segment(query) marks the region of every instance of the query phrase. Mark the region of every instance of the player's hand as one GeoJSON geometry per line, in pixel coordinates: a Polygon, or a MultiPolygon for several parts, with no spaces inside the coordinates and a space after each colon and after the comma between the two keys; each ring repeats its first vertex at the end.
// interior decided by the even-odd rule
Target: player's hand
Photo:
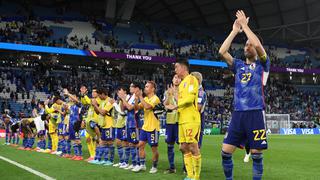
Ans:
{"type": "Polygon", "coordinates": [[[237,20],[236,20],[241,26],[242,27],[246,26],[247,25],[249,21],[249,17],[246,17],[245,12],[244,14],[243,10],[238,10],[236,13],[237,20]]]}
{"type": "Polygon", "coordinates": [[[48,105],[50,100],[48,99],[44,101],[44,104],[47,106],[48,105]]]}
{"type": "Polygon", "coordinates": [[[241,26],[238,21],[237,18],[234,22],[233,27],[233,31],[237,32],[238,33],[242,32],[241,31],[241,26]]]}
{"type": "Polygon", "coordinates": [[[110,104],[114,104],[115,100],[112,98],[110,98],[109,101],[110,104]]]}
{"type": "Polygon", "coordinates": [[[177,106],[175,105],[169,105],[165,107],[169,110],[176,110],[177,108],[177,106]]]}
{"type": "Polygon", "coordinates": [[[141,98],[142,98],[142,90],[137,90],[135,93],[136,97],[141,98]]]}
{"type": "Polygon", "coordinates": [[[126,96],[125,98],[125,95],[123,91],[118,91],[118,93],[117,94],[120,99],[125,100],[126,96]]]}
{"type": "Polygon", "coordinates": [[[92,105],[95,106],[99,104],[97,102],[96,99],[92,99],[91,102],[92,105]]]}
{"type": "Polygon", "coordinates": [[[168,94],[169,96],[170,94],[170,96],[174,94],[174,89],[172,84],[171,84],[169,85],[168,86],[168,90],[167,88],[168,94]]]}

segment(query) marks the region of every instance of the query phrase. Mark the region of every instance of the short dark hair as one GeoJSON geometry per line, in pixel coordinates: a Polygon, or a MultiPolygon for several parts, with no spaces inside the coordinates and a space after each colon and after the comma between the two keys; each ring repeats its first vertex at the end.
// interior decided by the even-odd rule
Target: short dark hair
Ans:
{"type": "Polygon", "coordinates": [[[129,92],[127,90],[127,86],[119,86],[117,89],[117,91],[121,90],[121,89],[127,92],[129,92]]]}
{"type": "Polygon", "coordinates": [[[152,84],[155,90],[157,89],[157,86],[155,82],[153,81],[147,81],[147,83],[152,84]]]}
{"type": "Polygon", "coordinates": [[[44,101],[39,101],[38,105],[39,104],[43,106],[45,106],[44,101]]]}
{"type": "Polygon", "coordinates": [[[185,58],[180,58],[178,59],[177,59],[176,63],[178,63],[187,67],[188,71],[190,67],[190,65],[187,59],[185,58]]]}
{"type": "Polygon", "coordinates": [[[140,85],[142,84],[136,81],[132,82],[131,85],[135,88],[143,89],[141,88],[142,86],[140,85]]]}
{"type": "Polygon", "coordinates": [[[61,100],[61,96],[59,95],[55,95],[53,99],[53,103],[56,103],[56,101],[61,100]]]}
{"type": "Polygon", "coordinates": [[[97,91],[98,94],[103,94],[108,95],[108,90],[106,88],[102,87],[100,87],[97,91]]]}

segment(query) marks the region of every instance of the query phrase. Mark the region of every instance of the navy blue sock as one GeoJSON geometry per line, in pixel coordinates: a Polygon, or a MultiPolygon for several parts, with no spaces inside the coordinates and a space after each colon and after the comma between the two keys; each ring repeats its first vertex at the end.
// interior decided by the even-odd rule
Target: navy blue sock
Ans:
{"type": "Polygon", "coordinates": [[[9,134],[7,133],[5,133],[5,143],[8,143],[9,141],[9,134]]]}
{"type": "Polygon", "coordinates": [[[167,149],[168,158],[170,166],[170,169],[175,169],[174,160],[174,145],[170,144],[168,144],[167,149]]]}
{"type": "Polygon", "coordinates": [[[255,153],[251,154],[251,155],[253,162],[253,180],[261,180],[263,173],[263,154],[261,153],[255,153]]]}
{"type": "Polygon", "coordinates": [[[71,140],[67,140],[66,143],[66,152],[67,154],[71,154],[71,140]]]}
{"type": "Polygon", "coordinates": [[[78,144],[78,152],[79,150],[78,155],[78,156],[82,156],[82,144],[78,144]]]}
{"type": "Polygon", "coordinates": [[[97,146],[96,149],[95,153],[96,152],[95,154],[95,158],[93,159],[98,160],[100,161],[101,159],[101,147],[99,146],[97,146]]]}
{"type": "Polygon", "coordinates": [[[50,135],[48,135],[48,147],[47,148],[51,150],[52,150],[52,140],[50,135]]]}
{"type": "Polygon", "coordinates": [[[19,133],[17,133],[16,138],[16,144],[19,144],[20,136],[19,138],[19,133]]]}
{"type": "Polygon", "coordinates": [[[104,157],[104,161],[108,161],[109,159],[109,148],[107,145],[102,147],[103,149],[104,157]]]}
{"type": "Polygon", "coordinates": [[[74,143],[73,145],[74,151],[74,155],[77,156],[78,156],[79,153],[78,144],[74,143]]]}
{"type": "Polygon", "coordinates": [[[43,139],[41,145],[41,149],[45,149],[46,147],[46,141],[47,140],[43,139]]]}
{"type": "Polygon", "coordinates": [[[124,153],[123,148],[120,144],[120,146],[117,146],[117,149],[120,163],[123,163],[124,161],[124,156],[123,158],[124,153]]]}
{"type": "Polygon", "coordinates": [[[145,158],[141,158],[140,156],[140,163],[143,167],[145,164],[145,158]]]}
{"type": "Polygon", "coordinates": [[[137,163],[136,158],[136,147],[132,146],[131,148],[130,146],[130,151],[132,159],[132,164],[134,167],[137,163]]]}
{"type": "Polygon", "coordinates": [[[62,153],[65,154],[66,154],[67,150],[66,148],[67,144],[66,140],[63,140],[62,145],[62,153]]]}
{"type": "Polygon", "coordinates": [[[11,139],[12,139],[12,144],[15,144],[16,142],[16,138],[14,134],[11,139]]]}
{"type": "Polygon", "coordinates": [[[60,152],[58,151],[62,151],[63,145],[63,140],[65,139],[59,139],[58,143],[58,147],[57,151],[60,152]]]}
{"type": "Polygon", "coordinates": [[[22,143],[23,147],[27,148],[25,147],[27,147],[28,138],[23,138],[23,142],[22,143]]]}
{"type": "Polygon", "coordinates": [[[29,148],[32,148],[34,144],[35,140],[35,138],[33,137],[31,137],[30,140],[29,148]]]}
{"type": "Polygon", "coordinates": [[[114,156],[115,152],[114,149],[115,149],[113,144],[111,145],[109,145],[110,157],[109,161],[110,160],[112,162],[114,162],[114,156]]]}
{"type": "Polygon", "coordinates": [[[222,160],[222,164],[224,171],[224,175],[225,173],[226,180],[232,180],[233,178],[233,169],[232,154],[224,152],[225,151],[221,151],[222,160]]]}
{"type": "Polygon", "coordinates": [[[137,154],[137,165],[140,165],[140,159],[139,148],[136,148],[137,154]]]}
{"type": "Polygon", "coordinates": [[[154,161],[153,162],[152,167],[157,168],[158,162],[158,160],[154,161]]]}
{"type": "Polygon", "coordinates": [[[129,163],[130,153],[130,147],[125,147],[125,156],[124,160],[127,165],[129,163]]]}
{"type": "Polygon", "coordinates": [[[41,149],[43,148],[41,148],[43,143],[42,140],[39,140],[37,143],[37,147],[41,149]]]}

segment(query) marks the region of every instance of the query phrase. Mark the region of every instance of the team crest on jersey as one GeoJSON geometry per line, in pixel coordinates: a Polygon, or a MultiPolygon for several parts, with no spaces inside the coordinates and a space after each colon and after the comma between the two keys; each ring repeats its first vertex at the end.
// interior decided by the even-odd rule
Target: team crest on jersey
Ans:
{"type": "Polygon", "coordinates": [[[257,64],[253,63],[248,67],[252,70],[254,70],[256,66],[256,65],[257,64]]]}
{"type": "Polygon", "coordinates": [[[187,85],[187,84],[185,81],[184,86],[185,89],[187,85]]]}

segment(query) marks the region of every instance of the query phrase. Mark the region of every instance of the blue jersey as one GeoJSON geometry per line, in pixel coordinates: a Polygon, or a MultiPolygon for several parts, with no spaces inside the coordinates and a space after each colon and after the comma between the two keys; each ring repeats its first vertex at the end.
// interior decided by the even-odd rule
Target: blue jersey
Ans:
{"type": "MultiPolygon", "coordinates": [[[[137,128],[138,126],[138,124],[136,120],[136,115],[134,114],[136,114],[134,109],[130,110],[129,111],[128,109],[127,114],[126,124],[128,128],[137,128]]],[[[135,104],[134,100],[135,98],[133,95],[128,98],[128,102],[130,105],[134,105],[135,104]]]]}
{"type": "Polygon", "coordinates": [[[78,106],[75,104],[70,107],[70,111],[69,122],[73,124],[74,123],[80,119],[79,114],[79,108],[80,110],[79,106],[78,106]]]}
{"type": "Polygon", "coordinates": [[[41,115],[43,115],[45,113],[45,109],[40,109],[38,114],[41,115]]]}
{"type": "Polygon", "coordinates": [[[139,110],[135,112],[135,119],[137,124],[137,128],[141,129],[143,125],[142,117],[143,115],[142,114],[142,110],[139,110]]]}
{"type": "Polygon", "coordinates": [[[204,125],[204,111],[207,100],[207,95],[202,86],[202,85],[199,86],[198,97],[198,104],[199,104],[203,107],[200,109],[201,119],[201,128],[203,131],[204,125]]]}
{"type": "Polygon", "coordinates": [[[234,59],[233,62],[232,69],[235,75],[234,103],[234,111],[238,111],[261,110],[265,108],[263,84],[264,80],[264,72],[269,72],[270,66],[270,61],[268,56],[265,63],[259,60],[251,64],[247,64],[243,61],[239,59],[234,59]]]}

